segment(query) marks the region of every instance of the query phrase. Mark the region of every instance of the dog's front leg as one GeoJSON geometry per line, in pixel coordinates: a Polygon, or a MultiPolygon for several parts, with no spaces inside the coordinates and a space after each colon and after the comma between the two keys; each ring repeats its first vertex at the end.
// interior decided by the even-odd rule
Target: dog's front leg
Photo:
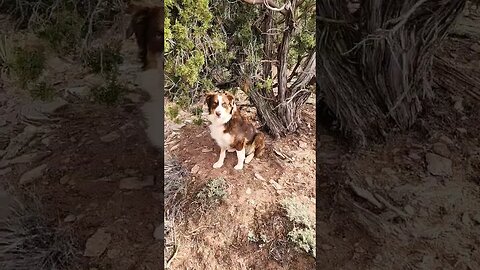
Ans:
{"type": "Polygon", "coordinates": [[[219,168],[223,166],[225,157],[226,155],[226,150],[225,148],[221,148],[219,158],[217,162],[213,164],[213,168],[219,168]]]}
{"type": "Polygon", "coordinates": [[[237,170],[241,170],[243,169],[243,165],[245,160],[245,148],[241,149],[243,150],[238,151],[238,150],[236,151],[238,160],[237,165],[233,168],[237,170]]]}

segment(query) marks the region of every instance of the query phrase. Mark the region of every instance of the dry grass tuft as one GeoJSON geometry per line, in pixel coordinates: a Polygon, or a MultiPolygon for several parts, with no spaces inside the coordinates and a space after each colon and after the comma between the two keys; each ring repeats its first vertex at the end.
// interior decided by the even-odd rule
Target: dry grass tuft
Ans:
{"type": "Polygon", "coordinates": [[[41,204],[37,198],[31,196],[24,198],[15,200],[9,215],[5,220],[0,220],[0,269],[30,270],[33,269],[47,270],[58,269],[68,269],[76,257],[77,251],[73,239],[69,233],[51,224],[47,219],[43,212],[41,204]]]}

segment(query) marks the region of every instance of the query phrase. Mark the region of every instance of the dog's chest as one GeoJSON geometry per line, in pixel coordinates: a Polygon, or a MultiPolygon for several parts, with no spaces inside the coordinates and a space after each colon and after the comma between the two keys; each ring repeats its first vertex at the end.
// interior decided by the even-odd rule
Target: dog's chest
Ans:
{"type": "Polygon", "coordinates": [[[224,132],[225,128],[223,125],[210,125],[210,133],[211,137],[215,140],[218,145],[223,148],[229,148],[233,141],[233,137],[231,134],[227,133],[224,132]]]}

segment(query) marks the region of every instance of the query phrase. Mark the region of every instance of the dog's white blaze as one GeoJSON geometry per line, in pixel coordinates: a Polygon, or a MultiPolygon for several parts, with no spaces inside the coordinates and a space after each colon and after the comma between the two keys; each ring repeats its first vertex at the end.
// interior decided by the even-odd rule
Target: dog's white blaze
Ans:
{"type": "Polygon", "coordinates": [[[224,132],[225,129],[224,124],[228,122],[231,119],[232,115],[222,106],[223,102],[222,96],[218,95],[217,97],[218,103],[217,107],[215,108],[213,113],[208,115],[208,118],[211,123],[210,127],[210,134],[220,147],[229,150],[231,149],[230,145],[231,145],[233,141],[233,137],[229,134],[224,132]],[[219,116],[216,115],[217,111],[221,115],[219,116]]]}

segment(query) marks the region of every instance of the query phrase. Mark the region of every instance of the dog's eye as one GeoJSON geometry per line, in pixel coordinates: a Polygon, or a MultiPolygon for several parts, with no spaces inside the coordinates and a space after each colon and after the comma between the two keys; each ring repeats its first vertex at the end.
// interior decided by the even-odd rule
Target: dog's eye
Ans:
{"type": "Polygon", "coordinates": [[[222,107],[227,108],[227,104],[225,102],[224,104],[223,102],[222,107]]]}

